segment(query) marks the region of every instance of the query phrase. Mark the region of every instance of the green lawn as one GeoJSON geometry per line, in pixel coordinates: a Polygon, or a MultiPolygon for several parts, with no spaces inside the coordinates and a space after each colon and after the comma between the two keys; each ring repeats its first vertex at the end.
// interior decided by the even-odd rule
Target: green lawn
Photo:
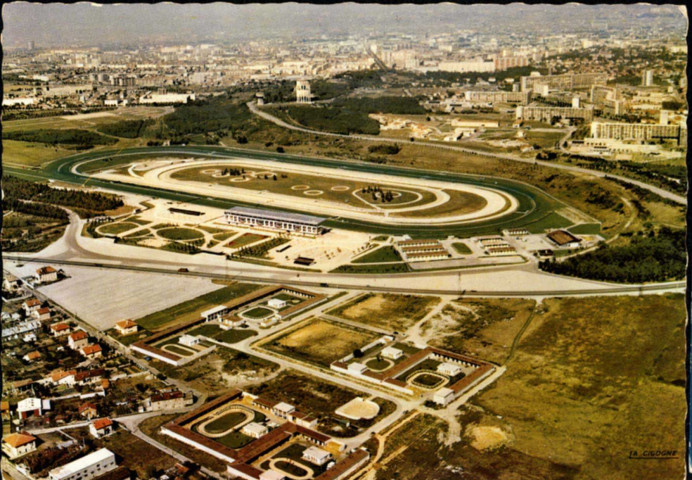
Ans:
{"type": "Polygon", "coordinates": [[[257,332],[253,330],[247,329],[231,329],[218,334],[214,336],[215,339],[221,342],[227,343],[231,344],[239,342],[245,339],[253,336],[257,334],[257,332]]]}
{"type": "Polygon", "coordinates": [[[598,223],[592,223],[588,224],[583,224],[577,225],[568,229],[571,233],[576,234],[580,234],[595,235],[600,234],[601,230],[601,225],[598,223]]]}
{"type": "Polygon", "coordinates": [[[471,254],[472,252],[470,248],[464,243],[460,242],[456,242],[452,244],[452,246],[456,252],[463,255],[466,254],[471,254]]]}
{"type": "Polygon", "coordinates": [[[203,238],[203,234],[195,229],[174,227],[172,228],[168,228],[162,229],[157,232],[161,237],[171,240],[183,240],[181,241],[195,240],[203,238]]]}
{"type": "Polygon", "coordinates": [[[230,248],[240,248],[245,246],[267,238],[267,236],[265,235],[250,233],[246,233],[225,245],[230,248]]]}
{"type": "Polygon", "coordinates": [[[525,228],[531,233],[543,233],[547,230],[569,227],[572,223],[571,221],[552,211],[551,213],[533,223],[527,224],[525,228]]]}
{"type": "Polygon", "coordinates": [[[213,337],[223,331],[218,325],[214,324],[205,324],[187,332],[187,334],[192,335],[200,335],[208,337],[213,337]]]}
{"type": "Polygon", "coordinates": [[[364,255],[353,261],[353,263],[369,263],[392,262],[402,261],[402,259],[398,252],[393,246],[387,245],[378,248],[364,255]]]}
{"type": "Polygon", "coordinates": [[[400,262],[402,263],[396,263],[380,265],[343,265],[331,271],[330,273],[357,273],[361,274],[384,273],[402,273],[411,271],[406,263],[400,262]]]}
{"type": "Polygon", "coordinates": [[[246,311],[242,314],[248,318],[257,319],[262,319],[267,317],[274,313],[273,311],[267,308],[260,307],[256,307],[246,311]]]}
{"type": "Polygon", "coordinates": [[[206,431],[214,434],[223,432],[237,425],[246,419],[247,417],[246,413],[237,411],[232,411],[216,419],[205,426],[206,431]]]}
{"type": "Polygon", "coordinates": [[[194,354],[186,348],[180,347],[180,346],[176,344],[172,344],[168,343],[166,348],[165,351],[168,351],[172,353],[186,357],[191,356],[194,354]]]}
{"type": "Polygon", "coordinates": [[[133,229],[138,227],[137,223],[125,222],[118,222],[114,223],[108,224],[98,227],[98,232],[102,234],[118,235],[122,233],[133,229]]]}
{"type": "Polygon", "coordinates": [[[138,320],[138,324],[143,328],[150,330],[159,329],[173,323],[180,323],[200,318],[201,312],[213,307],[224,303],[260,288],[258,285],[241,283],[236,283],[205,294],[174,306],[146,316],[138,320]]]}

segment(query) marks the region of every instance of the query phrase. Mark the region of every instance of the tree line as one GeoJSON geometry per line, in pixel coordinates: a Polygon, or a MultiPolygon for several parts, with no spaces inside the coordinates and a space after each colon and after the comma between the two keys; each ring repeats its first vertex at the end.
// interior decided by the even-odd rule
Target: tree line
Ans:
{"type": "Polygon", "coordinates": [[[685,231],[663,227],[657,232],[652,230],[632,236],[631,242],[627,245],[614,246],[603,245],[595,251],[569,258],[561,262],[553,260],[542,261],[539,265],[542,270],[553,273],[597,280],[630,283],[659,282],[684,279],[686,272],[686,254],[685,231]]]}
{"type": "MultiPolygon", "coordinates": [[[[42,206],[48,214],[52,211],[47,204],[60,205],[70,207],[75,207],[81,210],[93,212],[101,212],[123,206],[123,201],[118,197],[97,192],[90,192],[68,189],[61,189],[53,188],[44,183],[31,182],[12,176],[7,175],[2,177],[2,185],[5,196],[5,203],[9,206],[11,202],[17,202],[29,205],[21,208],[29,209],[42,206]],[[40,203],[29,203],[25,201],[38,202],[40,203]]],[[[52,218],[68,218],[63,210],[58,208],[65,216],[53,217],[49,215],[40,215],[52,218]]]]}
{"type": "Polygon", "coordinates": [[[7,132],[5,130],[2,135],[3,139],[42,143],[52,145],[66,144],[67,145],[76,145],[86,148],[90,148],[96,145],[110,145],[116,143],[116,139],[107,137],[91,131],[76,129],[66,129],[62,130],[52,129],[42,129],[44,130],[20,131],[7,132]]]}

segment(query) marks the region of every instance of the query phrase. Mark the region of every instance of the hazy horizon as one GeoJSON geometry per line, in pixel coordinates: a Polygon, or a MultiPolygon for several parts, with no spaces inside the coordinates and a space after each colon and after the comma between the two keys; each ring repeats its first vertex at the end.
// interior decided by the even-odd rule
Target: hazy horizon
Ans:
{"type": "Polygon", "coordinates": [[[252,4],[240,5],[224,3],[202,4],[143,4],[97,5],[83,2],[76,4],[36,4],[25,2],[4,4],[2,11],[4,24],[2,39],[4,48],[22,47],[32,40],[39,47],[93,46],[119,44],[216,41],[231,42],[240,40],[282,37],[297,39],[323,35],[332,36],[354,34],[410,33],[415,34],[471,29],[490,33],[511,26],[511,32],[524,33],[544,29],[548,31],[575,32],[610,25],[650,26],[665,29],[675,28],[684,31],[687,21],[677,5],[531,5],[521,4],[499,5],[486,4],[384,5],[346,3],[326,5],[288,3],[282,4],[252,4]]]}

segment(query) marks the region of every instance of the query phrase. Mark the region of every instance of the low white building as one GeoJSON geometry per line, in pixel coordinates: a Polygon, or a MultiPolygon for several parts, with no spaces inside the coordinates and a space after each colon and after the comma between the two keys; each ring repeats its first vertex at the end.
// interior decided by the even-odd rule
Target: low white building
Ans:
{"type": "Polygon", "coordinates": [[[256,439],[261,437],[267,433],[268,433],[268,428],[265,426],[256,422],[250,422],[243,427],[241,431],[244,434],[256,439]]]}
{"type": "Polygon", "coordinates": [[[353,362],[348,365],[348,371],[351,372],[360,374],[367,370],[367,366],[361,363],[357,362],[353,362]]]}
{"type": "Polygon", "coordinates": [[[287,303],[285,302],[287,301],[283,300],[277,298],[273,298],[268,301],[268,306],[270,307],[279,309],[285,307],[287,303]]]}
{"type": "Polygon", "coordinates": [[[24,419],[31,415],[41,416],[45,410],[50,410],[50,400],[43,400],[39,398],[35,397],[30,397],[17,402],[17,412],[20,418],[24,419]]]}
{"type": "Polygon", "coordinates": [[[451,388],[444,387],[435,392],[433,396],[433,402],[438,404],[444,406],[450,403],[454,398],[454,392],[451,388]]]}
{"type": "Polygon", "coordinates": [[[451,377],[455,376],[462,372],[462,369],[460,365],[450,362],[444,362],[439,364],[437,368],[437,372],[451,377]]]}
{"type": "Polygon", "coordinates": [[[190,347],[198,344],[200,340],[199,337],[185,334],[179,337],[179,343],[183,345],[188,346],[190,347]]]}
{"type": "Polygon", "coordinates": [[[94,452],[78,459],[65,465],[54,469],[49,472],[49,480],[90,480],[116,468],[117,466],[114,453],[104,448],[102,448],[94,452]]]}
{"type": "Polygon", "coordinates": [[[403,351],[399,349],[390,346],[385,348],[381,351],[381,355],[386,358],[388,358],[394,360],[398,359],[403,355],[403,351]]]}
{"type": "Polygon", "coordinates": [[[315,446],[312,446],[303,451],[302,458],[316,465],[322,466],[326,463],[332,459],[331,454],[328,452],[315,446]]]}

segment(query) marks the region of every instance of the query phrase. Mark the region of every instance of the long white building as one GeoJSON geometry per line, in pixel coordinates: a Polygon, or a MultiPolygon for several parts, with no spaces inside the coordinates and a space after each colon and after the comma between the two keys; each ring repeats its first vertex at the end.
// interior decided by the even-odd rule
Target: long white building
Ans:
{"type": "Polygon", "coordinates": [[[49,472],[49,480],[90,480],[116,468],[117,466],[114,453],[104,448],[102,448],[94,452],[78,459],[65,465],[54,469],[49,472]]]}
{"type": "Polygon", "coordinates": [[[686,143],[687,130],[681,125],[644,124],[634,123],[617,123],[593,122],[591,125],[591,138],[625,140],[635,140],[652,141],[666,139],[672,139],[676,140],[678,144],[686,143]]]}
{"type": "Polygon", "coordinates": [[[319,225],[325,220],[324,218],[307,215],[254,208],[244,207],[233,207],[232,209],[225,211],[225,218],[229,224],[274,230],[294,232],[313,235],[322,233],[326,230],[319,225]]]}

